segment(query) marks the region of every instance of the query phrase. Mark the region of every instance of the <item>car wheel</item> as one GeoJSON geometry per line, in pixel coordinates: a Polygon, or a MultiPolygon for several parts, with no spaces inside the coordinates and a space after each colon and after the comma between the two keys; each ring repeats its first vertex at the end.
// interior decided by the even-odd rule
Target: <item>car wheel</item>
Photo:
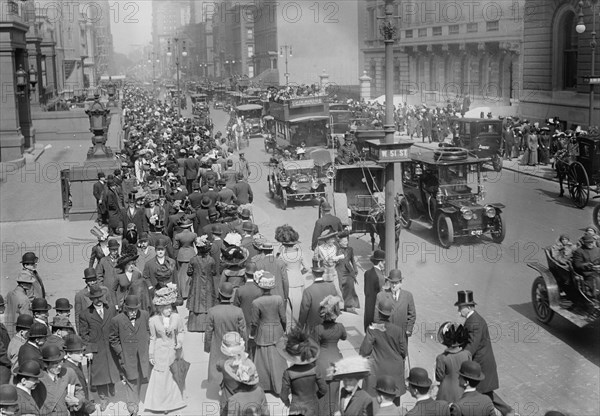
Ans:
{"type": "Polygon", "coordinates": [[[593,214],[593,221],[596,227],[600,227],[600,204],[598,204],[594,207],[593,214]]]}
{"type": "Polygon", "coordinates": [[[506,231],[501,215],[497,214],[493,219],[491,233],[491,237],[494,242],[498,244],[502,243],[505,238],[506,231]]]}
{"type": "Polygon", "coordinates": [[[400,212],[399,211],[400,221],[400,222],[403,228],[409,229],[412,223],[412,221],[410,218],[410,210],[408,200],[404,197],[402,197],[399,202],[399,204],[398,208],[400,212]]]}
{"type": "Polygon", "coordinates": [[[285,210],[287,209],[288,201],[287,192],[284,190],[282,190],[281,201],[281,205],[283,210],[285,210]]]}
{"type": "Polygon", "coordinates": [[[436,225],[436,230],[438,241],[442,247],[447,249],[453,244],[454,240],[454,231],[452,221],[447,215],[441,213],[437,216],[436,225]]]}
{"type": "Polygon", "coordinates": [[[493,156],[492,160],[492,164],[494,171],[499,172],[501,172],[503,167],[502,162],[502,158],[498,155],[497,154],[493,156]]]}
{"type": "Polygon", "coordinates": [[[272,178],[269,178],[268,181],[269,193],[271,198],[274,198],[275,194],[274,190],[274,186],[272,178]]]}
{"type": "Polygon", "coordinates": [[[546,324],[550,322],[554,315],[554,311],[550,307],[549,301],[548,290],[545,282],[542,276],[538,276],[534,281],[531,294],[532,298],[532,302],[537,319],[541,322],[546,324]]]}

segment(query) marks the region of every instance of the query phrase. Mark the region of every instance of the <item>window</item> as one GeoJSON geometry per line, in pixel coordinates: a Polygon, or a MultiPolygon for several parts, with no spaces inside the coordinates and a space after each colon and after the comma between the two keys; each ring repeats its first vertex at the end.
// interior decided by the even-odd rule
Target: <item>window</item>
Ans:
{"type": "Polygon", "coordinates": [[[253,57],[254,53],[254,46],[252,45],[248,45],[247,50],[248,48],[248,56],[249,58],[253,57]]]}
{"type": "Polygon", "coordinates": [[[450,35],[459,34],[459,25],[457,24],[453,25],[450,25],[449,28],[449,33],[450,35]]]}
{"type": "Polygon", "coordinates": [[[486,22],[486,31],[498,31],[499,29],[499,21],[495,20],[497,21],[490,21],[486,22]]]}
{"type": "Polygon", "coordinates": [[[376,85],[376,63],[373,59],[370,63],[370,72],[369,76],[370,76],[372,80],[371,81],[372,87],[375,87],[376,85]]]}
{"type": "Polygon", "coordinates": [[[375,20],[375,14],[374,9],[369,9],[368,12],[368,39],[372,39],[375,38],[375,25],[376,27],[375,20]]]}
{"type": "Polygon", "coordinates": [[[427,28],[420,28],[422,29],[418,29],[418,37],[426,37],[427,35],[427,28]]]}
{"type": "Polygon", "coordinates": [[[436,27],[433,27],[433,36],[441,36],[442,34],[442,27],[440,26],[436,27]]]}
{"type": "Polygon", "coordinates": [[[578,44],[578,35],[575,29],[576,19],[575,13],[568,11],[559,19],[562,23],[558,27],[558,35],[557,44],[559,53],[562,53],[555,69],[559,72],[560,76],[558,80],[559,88],[567,90],[575,89],[577,85],[577,76],[578,44]]]}
{"type": "Polygon", "coordinates": [[[412,29],[410,30],[406,30],[405,33],[405,38],[413,38],[413,31],[412,29]]]}
{"type": "Polygon", "coordinates": [[[478,23],[476,22],[474,23],[467,23],[467,33],[473,33],[478,31],[478,23]]]}
{"type": "Polygon", "coordinates": [[[250,40],[254,39],[253,33],[253,29],[252,28],[248,28],[250,29],[247,29],[247,39],[250,40]]]}

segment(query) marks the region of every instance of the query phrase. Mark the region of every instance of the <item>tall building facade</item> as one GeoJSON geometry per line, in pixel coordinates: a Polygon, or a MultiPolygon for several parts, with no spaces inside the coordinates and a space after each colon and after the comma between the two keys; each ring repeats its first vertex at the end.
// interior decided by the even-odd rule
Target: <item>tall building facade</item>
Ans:
{"type": "Polygon", "coordinates": [[[177,0],[173,1],[152,1],[152,34],[153,50],[155,54],[160,60],[160,69],[156,74],[165,74],[174,69],[173,59],[170,59],[167,55],[169,41],[180,35],[184,26],[194,22],[192,20],[192,3],[188,0],[177,0]]]}
{"type": "MultiPolygon", "coordinates": [[[[600,35],[600,2],[596,7],[595,29],[593,28],[592,9],[587,2],[583,2],[583,9],[577,0],[526,0],[526,7],[533,13],[527,13],[524,31],[523,82],[524,88],[520,111],[523,116],[532,119],[543,119],[556,116],[567,122],[569,126],[575,124],[585,126],[589,126],[590,86],[586,77],[591,76],[592,50],[591,46],[592,30],[600,35]],[[583,23],[584,29],[581,34],[576,30],[578,23],[583,23]]],[[[596,91],[592,114],[592,125],[600,126],[600,86],[595,86],[596,91]]],[[[596,77],[600,79],[600,51],[596,45],[595,62],[596,77]]]]}
{"type": "MultiPolygon", "coordinates": [[[[471,2],[449,2],[430,0],[405,2],[394,2],[394,16],[398,16],[397,31],[398,40],[394,46],[394,93],[405,95],[408,103],[443,103],[463,94],[469,95],[473,106],[508,106],[518,102],[522,93],[522,64],[524,0],[471,2]]],[[[384,44],[380,32],[381,22],[379,18],[384,16],[384,0],[362,0],[360,28],[364,36],[362,69],[371,77],[372,97],[384,94],[385,65],[384,44]]]]}

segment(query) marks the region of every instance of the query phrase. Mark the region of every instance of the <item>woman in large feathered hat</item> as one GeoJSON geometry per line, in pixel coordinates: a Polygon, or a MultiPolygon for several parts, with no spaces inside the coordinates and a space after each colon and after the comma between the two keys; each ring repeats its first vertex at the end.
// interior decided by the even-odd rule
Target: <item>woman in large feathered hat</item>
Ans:
{"type": "Polygon", "coordinates": [[[458,373],[462,363],[471,359],[471,353],[463,348],[468,343],[468,330],[461,324],[450,322],[444,322],[438,331],[437,337],[438,341],[446,347],[445,351],[436,357],[436,379],[440,384],[437,396],[437,400],[444,400],[450,402],[456,402],[462,395],[463,389],[459,384],[458,373]]]}

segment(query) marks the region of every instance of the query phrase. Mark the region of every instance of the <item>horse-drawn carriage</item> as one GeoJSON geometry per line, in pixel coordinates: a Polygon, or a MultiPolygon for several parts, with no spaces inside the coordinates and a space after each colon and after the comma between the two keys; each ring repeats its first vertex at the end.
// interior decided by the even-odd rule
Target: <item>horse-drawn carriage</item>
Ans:
{"type": "MultiPolygon", "coordinates": [[[[577,274],[570,263],[562,263],[553,258],[551,249],[546,247],[545,252],[547,263],[547,267],[538,262],[528,263],[528,266],[535,270],[540,274],[533,282],[531,293],[534,310],[538,320],[544,323],[550,323],[555,313],[562,316],[580,328],[597,321],[600,317],[600,302],[593,297],[593,290],[586,282],[583,277],[577,274]]],[[[600,273],[600,266],[595,266],[596,272],[600,273]]]]}
{"type": "Polygon", "coordinates": [[[282,160],[271,165],[271,171],[268,176],[268,185],[271,198],[278,196],[282,209],[286,209],[289,201],[314,201],[315,199],[324,197],[326,184],[325,179],[319,176],[319,172],[315,165],[315,161],[311,159],[305,159],[301,160],[282,160]]]}
{"type": "MultiPolygon", "coordinates": [[[[600,198],[600,135],[597,131],[592,134],[584,135],[578,137],[567,142],[563,149],[558,152],[555,158],[555,168],[559,177],[560,189],[560,193],[561,197],[563,193],[563,179],[567,178],[567,187],[570,196],[577,208],[584,208],[588,203],[591,190],[597,194],[594,198],[600,198]]],[[[600,205],[597,205],[594,210],[594,219],[599,222],[598,217],[600,214],[600,205]]]]}
{"type": "Polygon", "coordinates": [[[440,245],[445,248],[449,248],[456,238],[474,236],[479,237],[489,233],[493,242],[500,243],[504,240],[506,229],[502,216],[502,210],[505,206],[499,203],[481,203],[485,195],[481,180],[481,164],[490,162],[490,158],[480,158],[464,149],[458,148],[441,148],[433,152],[418,153],[411,155],[411,162],[402,163],[402,180],[404,192],[400,199],[399,204],[403,226],[408,229],[414,220],[431,224],[440,245]]]}

